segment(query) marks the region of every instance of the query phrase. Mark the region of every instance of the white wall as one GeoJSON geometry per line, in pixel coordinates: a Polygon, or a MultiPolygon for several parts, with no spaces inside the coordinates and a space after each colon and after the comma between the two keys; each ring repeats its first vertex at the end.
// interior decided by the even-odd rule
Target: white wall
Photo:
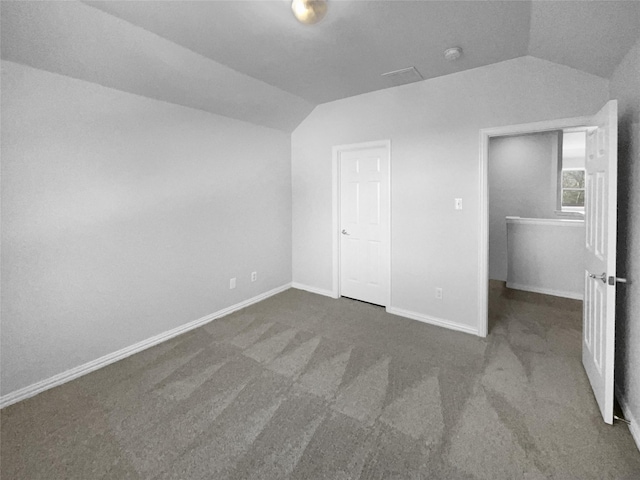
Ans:
{"type": "Polygon", "coordinates": [[[420,314],[447,320],[475,330],[478,322],[479,202],[479,130],[484,128],[593,114],[608,100],[608,82],[601,78],[531,57],[517,59],[404,86],[370,93],[318,106],[292,134],[293,226],[293,281],[324,290],[332,289],[332,219],[331,148],[335,145],[386,139],[391,139],[392,199],[392,306],[420,314]],[[464,211],[453,210],[455,196],[464,198],[464,211]],[[444,300],[434,299],[434,288],[443,287],[444,300]]]}
{"type": "Polygon", "coordinates": [[[617,287],[616,364],[615,374],[617,390],[621,396],[618,401],[625,406],[625,414],[632,418],[632,429],[637,443],[640,449],[640,39],[616,69],[610,80],[610,98],[618,100],[619,120],[619,166],[618,179],[619,183],[618,214],[618,276],[628,277],[629,284],[617,287]]]}
{"type": "Polygon", "coordinates": [[[510,288],[576,299],[584,299],[584,260],[585,226],[583,220],[524,218],[511,217],[507,219],[508,269],[506,286],[510,288]]]}
{"type": "Polygon", "coordinates": [[[507,281],[507,237],[506,216],[517,216],[525,218],[554,218],[556,207],[558,139],[558,132],[549,132],[536,134],[505,137],[494,137],[490,139],[488,165],[489,211],[489,279],[507,281]]]}
{"type": "Polygon", "coordinates": [[[291,278],[291,204],[289,135],[283,132],[131,94],[9,62],[2,62],[2,295],[1,382],[3,395],[290,282],[291,278]],[[230,291],[228,286],[230,277],[238,277],[238,288],[230,291]],[[249,283],[252,270],[258,271],[258,283],[249,283]]]}

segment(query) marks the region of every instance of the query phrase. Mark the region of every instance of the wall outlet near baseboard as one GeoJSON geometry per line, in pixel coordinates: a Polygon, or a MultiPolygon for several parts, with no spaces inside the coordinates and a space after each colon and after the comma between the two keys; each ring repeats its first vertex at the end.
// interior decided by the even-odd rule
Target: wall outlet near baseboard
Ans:
{"type": "Polygon", "coordinates": [[[230,289],[235,289],[236,287],[236,279],[235,277],[230,279],[229,286],[230,289]]]}
{"type": "Polygon", "coordinates": [[[442,300],[443,296],[443,290],[441,287],[437,287],[435,290],[435,298],[439,300],[442,300]]]}
{"type": "Polygon", "coordinates": [[[253,282],[257,281],[257,271],[256,273],[255,271],[251,273],[251,282],[253,282]]]}

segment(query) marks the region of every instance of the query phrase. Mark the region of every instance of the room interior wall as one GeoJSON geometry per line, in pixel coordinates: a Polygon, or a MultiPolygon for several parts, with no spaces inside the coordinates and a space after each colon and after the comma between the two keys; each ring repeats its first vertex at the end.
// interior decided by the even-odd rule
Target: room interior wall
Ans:
{"type": "Polygon", "coordinates": [[[2,291],[1,386],[4,395],[291,282],[291,194],[290,137],[288,133],[112,89],[3,60],[2,65],[2,291]],[[237,289],[229,290],[229,279],[237,277],[237,289]],[[250,272],[258,271],[258,281],[250,283],[250,272]]]}
{"type": "Polygon", "coordinates": [[[582,300],[584,296],[584,267],[585,224],[583,220],[572,219],[526,218],[509,217],[507,221],[507,271],[506,287],[508,288],[582,300]]]}
{"type": "Polygon", "coordinates": [[[391,222],[392,226],[391,265],[391,306],[425,317],[440,319],[474,330],[478,328],[479,217],[480,213],[479,130],[486,128],[593,114],[608,100],[608,83],[605,79],[532,57],[523,57],[492,65],[319,105],[292,133],[293,248],[293,281],[320,291],[330,292],[332,288],[332,201],[332,146],[385,139],[391,139],[391,222]],[[463,210],[454,210],[455,197],[463,198],[463,210]],[[435,287],[443,287],[443,300],[435,299],[435,287]]]}
{"type": "Polygon", "coordinates": [[[535,133],[536,134],[501,137],[491,137],[489,143],[488,172],[489,206],[489,279],[507,281],[507,233],[506,216],[519,216],[525,218],[555,218],[556,202],[556,181],[558,146],[558,132],[535,133]]]}
{"type": "Polygon", "coordinates": [[[617,276],[628,278],[628,283],[617,287],[616,363],[615,378],[618,398],[631,422],[631,429],[637,444],[640,449],[640,39],[615,70],[610,80],[610,98],[618,100],[619,125],[618,176],[618,239],[617,276]]]}

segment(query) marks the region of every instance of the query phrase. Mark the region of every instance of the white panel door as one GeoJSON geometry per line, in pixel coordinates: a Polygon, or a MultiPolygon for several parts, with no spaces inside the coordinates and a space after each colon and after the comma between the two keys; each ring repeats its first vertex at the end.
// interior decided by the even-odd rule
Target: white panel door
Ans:
{"type": "Polygon", "coordinates": [[[387,147],[374,147],[341,151],[339,157],[340,187],[340,295],[388,307],[389,289],[389,151],[387,147]]]}
{"type": "Polygon", "coordinates": [[[617,102],[613,100],[608,102],[592,121],[595,128],[587,133],[586,176],[586,201],[585,216],[586,238],[585,269],[585,288],[583,318],[583,339],[582,354],[583,364],[590,381],[596,399],[605,422],[609,424],[613,423],[614,379],[615,304],[616,288],[617,165],[617,102]]]}

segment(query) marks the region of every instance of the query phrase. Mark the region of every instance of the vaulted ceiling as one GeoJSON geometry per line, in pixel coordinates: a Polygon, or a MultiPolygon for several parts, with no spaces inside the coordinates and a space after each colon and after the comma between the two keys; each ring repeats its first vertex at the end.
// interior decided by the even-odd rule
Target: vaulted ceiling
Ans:
{"type": "Polygon", "coordinates": [[[640,1],[365,1],[329,0],[329,13],[319,25],[301,25],[292,17],[289,0],[257,1],[108,1],[74,2],[2,2],[2,58],[141,95],[193,107],[289,131],[318,104],[391,86],[381,74],[413,65],[427,79],[526,55],[531,55],[607,78],[640,35],[640,1]],[[443,60],[444,49],[455,45],[463,48],[463,58],[453,63],[443,60]]]}

